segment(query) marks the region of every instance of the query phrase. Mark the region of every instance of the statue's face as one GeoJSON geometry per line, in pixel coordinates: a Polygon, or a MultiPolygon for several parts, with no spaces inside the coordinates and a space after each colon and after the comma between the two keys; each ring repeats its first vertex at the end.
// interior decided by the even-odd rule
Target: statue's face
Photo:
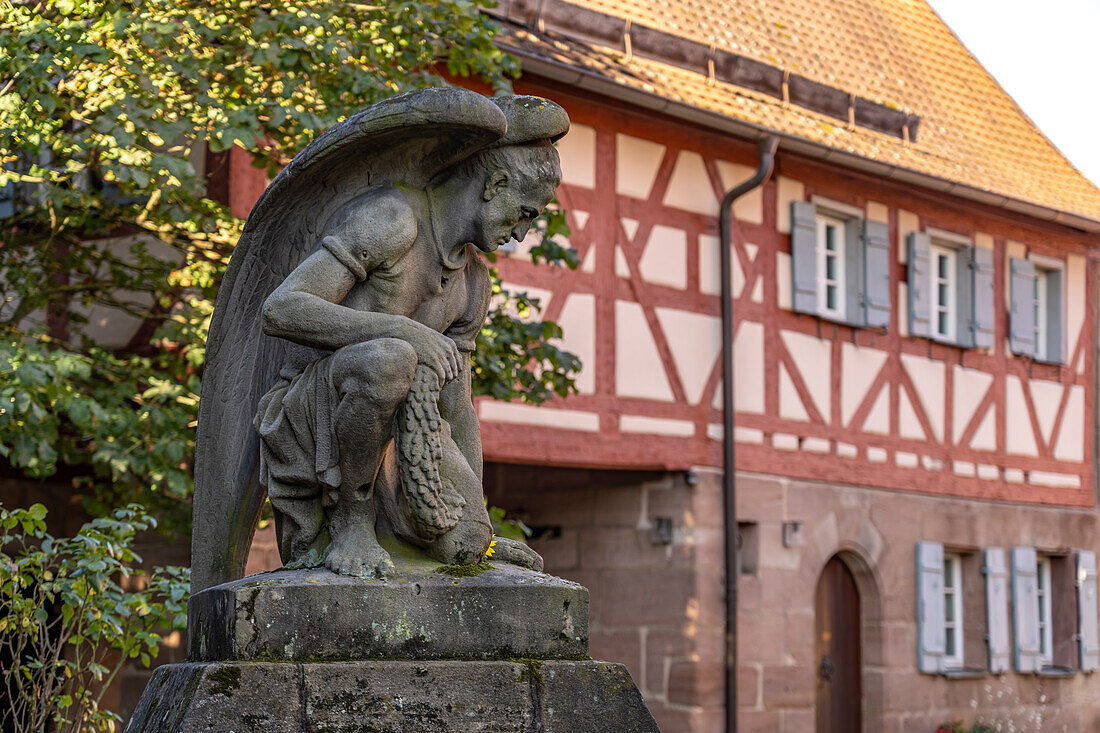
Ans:
{"type": "Polygon", "coordinates": [[[521,242],[528,232],[533,221],[552,199],[557,186],[557,180],[539,176],[533,165],[517,159],[517,167],[511,171],[503,170],[490,171],[486,179],[482,205],[474,221],[474,243],[481,251],[492,252],[513,238],[521,242]],[[526,170],[517,169],[519,165],[528,165],[526,170]]]}

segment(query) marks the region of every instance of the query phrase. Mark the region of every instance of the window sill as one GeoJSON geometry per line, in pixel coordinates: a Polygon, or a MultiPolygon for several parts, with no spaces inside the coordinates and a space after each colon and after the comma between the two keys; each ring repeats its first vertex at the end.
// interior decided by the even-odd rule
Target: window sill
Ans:
{"type": "Polygon", "coordinates": [[[1065,678],[1074,677],[1078,670],[1062,667],[1052,667],[1043,667],[1035,673],[1037,676],[1047,678],[1065,678]]]}
{"type": "Polygon", "coordinates": [[[962,680],[981,679],[989,676],[990,672],[984,669],[952,669],[941,672],[942,676],[950,680],[962,680]]]}

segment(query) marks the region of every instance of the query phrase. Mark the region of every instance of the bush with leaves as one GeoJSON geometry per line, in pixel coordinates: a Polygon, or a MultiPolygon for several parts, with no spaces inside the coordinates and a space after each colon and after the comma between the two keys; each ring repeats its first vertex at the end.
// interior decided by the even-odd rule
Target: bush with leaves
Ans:
{"type": "MultiPolygon", "coordinates": [[[[97,515],[135,499],[175,526],[185,528],[192,485],[190,470],[203,350],[213,299],[242,224],[223,203],[210,199],[202,161],[238,146],[271,175],[317,135],[361,108],[397,93],[443,83],[439,72],[476,77],[503,91],[519,66],[492,44],[498,26],[480,10],[492,0],[381,0],[367,4],[318,0],[0,0],[0,454],[31,477],[48,476],[64,465],[79,477],[76,487],[97,515]],[[135,317],[140,324],[128,344],[96,344],[94,325],[106,318],[135,317]]],[[[555,324],[537,322],[537,303],[520,295],[511,309],[505,293],[481,336],[475,370],[476,393],[535,402],[572,391],[577,360],[551,343],[561,332],[555,324]]],[[[564,216],[557,210],[539,223],[544,238],[531,254],[534,260],[576,267],[576,254],[556,244],[552,235],[564,233],[564,216]]]]}
{"type": "Polygon", "coordinates": [[[99,706],[104,691],[125,663],[133,658],[148,668],[157,654],[163,632],[185,629],[189,572],[179,567],[158,568],[148,575],[137,567],[141,560],[131,549],[137,533],[155,527],[155,520],[136,504],[113,512],[111,517],[91,520],[71,538],[54,538],[46,532],[46,508],[37,503],[28,509],[0,509],[0,670],[5,692],[0,707],[0,729],[40,733],[73,733],[114,730],[119,717],[99,706]]]}

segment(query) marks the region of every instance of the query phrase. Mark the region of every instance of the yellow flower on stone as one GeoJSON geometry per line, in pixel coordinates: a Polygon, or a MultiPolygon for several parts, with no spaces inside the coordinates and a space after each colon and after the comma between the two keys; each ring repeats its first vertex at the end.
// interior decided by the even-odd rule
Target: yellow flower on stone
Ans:
{"type": "Polygon", "coordinates": [[[485,553],[486,558],[492,557],[495,552],[495,546],[497,543],[497,539],[494,535],[485,553]]]}

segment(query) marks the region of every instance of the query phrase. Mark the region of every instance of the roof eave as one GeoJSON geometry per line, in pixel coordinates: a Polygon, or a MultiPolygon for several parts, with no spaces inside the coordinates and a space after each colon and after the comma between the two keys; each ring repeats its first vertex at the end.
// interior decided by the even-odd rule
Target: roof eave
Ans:
{"type": "Polygon", "coordinates": [[[651,93],[628,87],[590,72],[544,58],[511,46],[507,50],[522,59],[524,71],[561,83],[590,91],[722,132],[755,140],[772,135],[779,136],[781,148],[812,158],[829,161],[848,168],[950,194],[1024,215],[1091,233],[1100,233],[1100,220],[1014,198],[848,153],[801,137],[709,111],[651,93]]]}

